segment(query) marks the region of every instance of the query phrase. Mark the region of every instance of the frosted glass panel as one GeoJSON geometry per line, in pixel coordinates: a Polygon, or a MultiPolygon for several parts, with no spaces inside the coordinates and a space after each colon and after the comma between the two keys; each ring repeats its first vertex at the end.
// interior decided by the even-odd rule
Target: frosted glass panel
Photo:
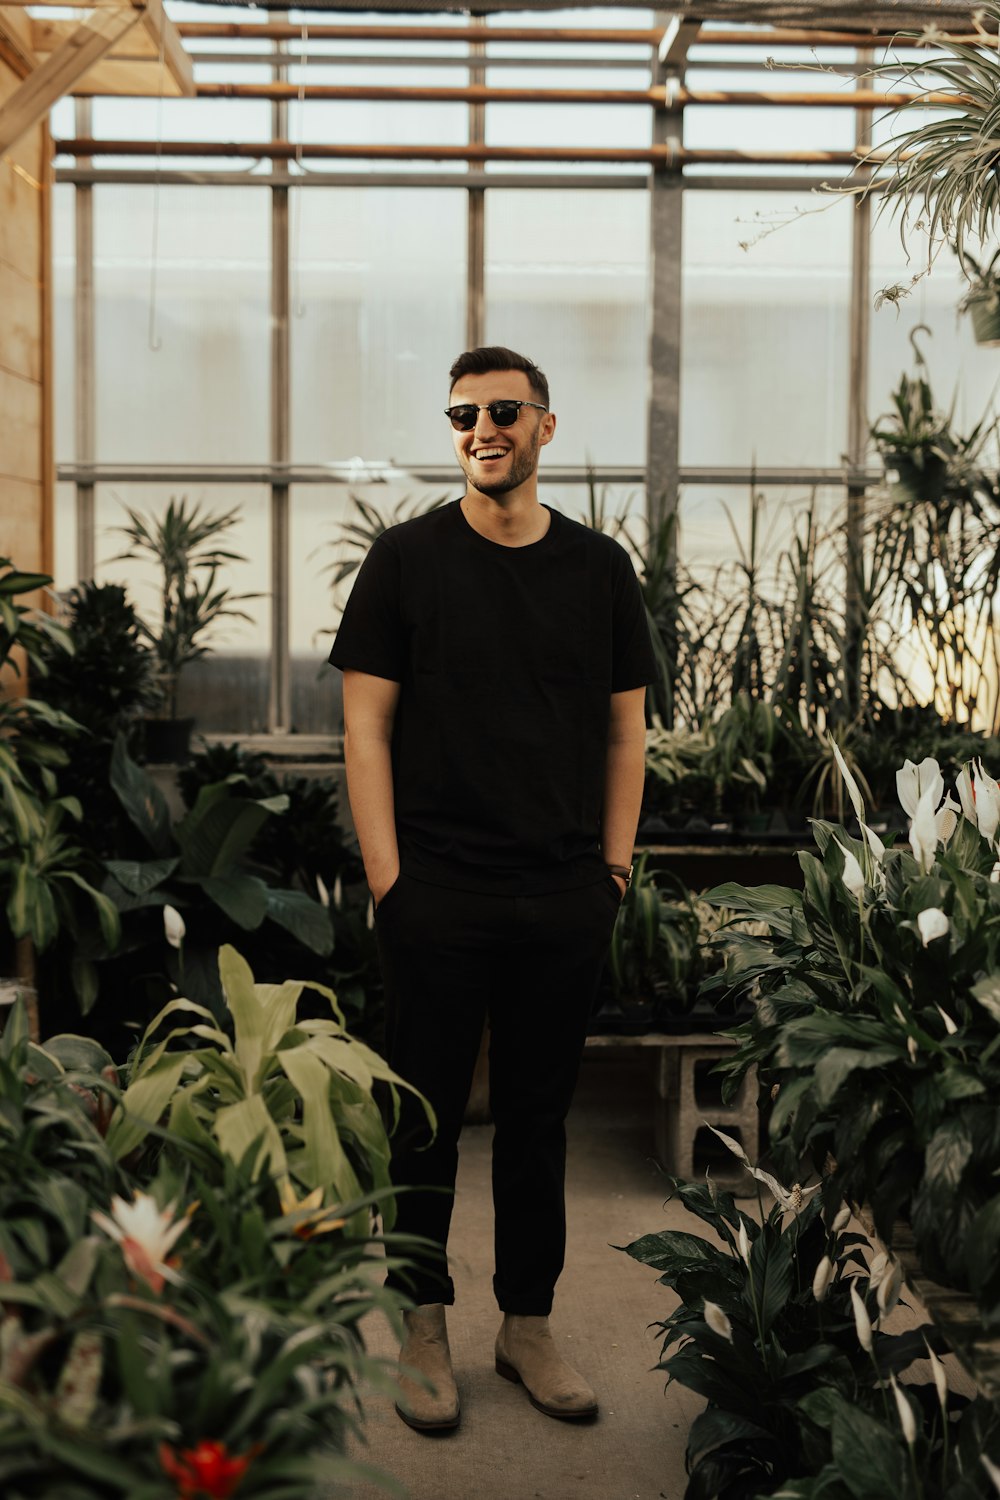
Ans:
{"type": "Polygon", "coordinates": [[[462,189],[313,189],[293,195],[292,452],[296,462],[342,461],[358,456],[370,461],[437,463],[451,461],[452,450],[443,410],[447,402],[447,371],[465,345],[466,195],[462,189]]]}
{"type": "Polygon", "coordinates": [[[684,203],[684,296],[681,393],[681,463],[687,465],[819,466],[839,464],[846,446],[849,327],[851,203],[839,200],[796,217],[796,208],[814,209],[812,202],[798,205],[792,196],[726,192],[687,193],[684,203]],[[761,237],[761,230],[780,221],[783,227],[761,237]],[[744,251],[740,241],[758,240],[744,251]]]}
{"type": "MultiPolygon", "coordinates": [[[[935,261],[930,275],[924,276],[896,305],[887,303],[871,315],[869,397],[869,410],[873,422],[890,408],[890,397],[903,372],[915,374],[914,353],[909,337],[918,324],[926,325],[931,332],[915,335],[927,362],[933,394],[938,407],[947,412],[954,402],[956,427],[965,434],[977,424],[986,409],[995,410],[998,377],[1000,373],[996,349],[976,345],[968,315],[958,317],[957,306],[966,285],[953,254],[946,248],[935,261]]],[[[897,285],[908,286],[915,274],[927,266],[926,236],[921,232],[908,233],[909,261],[901,244],[898,227],[886,213],[874,222],[872,244],[872,287],[875,292],[897,285]]],[[[969,245],[979,260],[977,245],[969,245]]]]}
{"type": "Polygon", "coordinates": [[[102,186],[95,188],[95,314],[97,386],[97,457],[99,461],[240,463],[268,459],[270,326],[269,309],[269,193],[258,189],[228,188],[215,192],[189,187],[102,186]]]}
{"type": "Polygon", "coordinates": [[[645,463],[649,203],[645,194],[628,190],[559,191],[491,189],[486,198],[486,343],[509,346],[531,357],[546,373],[558,422],[556,436],[544,453],[549,465],[645,463]]]}
{"type": "Polygon", "coordinates": [[[75,308],[75,187],[59,183],[52,188],[52,280],[54,391],[54,429],[55,453],[61,461],[72,461],[76,453],[75,408],[76,373],[75,308]]]}

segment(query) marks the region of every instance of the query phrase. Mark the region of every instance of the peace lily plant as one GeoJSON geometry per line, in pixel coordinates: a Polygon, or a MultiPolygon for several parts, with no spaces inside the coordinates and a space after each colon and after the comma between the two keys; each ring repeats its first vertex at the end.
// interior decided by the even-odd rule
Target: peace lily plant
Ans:
{"type": "Polygon", "coordinates": [[[979,760],[967,762],[949,789],[934,758],[905,762],[897,774],[897,792],[908,822],[909,847],[885,844],[871,827],[858,783],[834,746],[857,826],[857,837],[840,824],[813,823],[816,851],[799,854],[804,890],[723,885],[705,899],[765,925],[763,937],[734,930],[720,933],[726,963],[702,988],[753,1002],[751,1019],[730,1033],[739,1044],[727,1068],[726,1093],[756,1064],[762,1089],[773,1098],[769,1127],[777,1170],[799,1176],[804,1158],[822,1174],[824,1200],[829,1209],[843,1201],[869,1204],[879,1235],[890,1245],[897,1221],[909,1221],[923,1268],[933,1279],[976,1296],[985,1326],[1000,1327],[1000,967],[1000,786],[979,760]]]}

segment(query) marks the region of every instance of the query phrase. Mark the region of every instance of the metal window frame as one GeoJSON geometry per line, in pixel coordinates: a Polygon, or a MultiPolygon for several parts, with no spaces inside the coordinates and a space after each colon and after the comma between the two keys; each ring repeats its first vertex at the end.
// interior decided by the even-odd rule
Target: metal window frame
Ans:
{"type": "MultiPolygon", "coordinates": [[[[859,554],[866,491],[880,475],[865,468],[871,220],[869,198],[862,199],[854,220],[851,261],[849,426],[844,466],[807,468],[680,466],[681,333],[683,197],[689,191],[801,191],[824,180],[821,173],[776,174],[757,171],[685,175],[679,163],[647,172],[488,171],[469,163],[465,170],[367,171],[293,170],[292,162],[272,161],[267,171],[99,167],[83,157],[74,166],[55,169],[55,181],[75,186],[76,459],[57,468],[58,479],[76,485],[77,572],[82,580],[94,576],[96,484],[108,482],[265,483],[270,489],[271,650],[268,733],[279,736],[291,731],[290,602],[290,485],[362,482],[356,464],[298,465],[291,463],[290,330],[290,190],[324,186],[453,187],[467,192],[466,330],[469,348],[486,338],[485,199],[488,188],[646,191],[650,197],[647,451],[644,466],[566,467],[545,472],[545,483],[608,483],[645,485],[647,518],[654,526],[677,507],[679,487],[704,484],[821,485],[846,489],[850,554],[859,554]],[[270,462],[264,465],[107,465],[96,461],[93,224],[93,187],[100,183],[259,186],[271,192],[271,305],[270,462]]],[[[687,61],[691,32],[682,21],[670,32],[671,13],[660,10],[655,18],[669,33],[652,57],[652,84],[682,83],[687,61]]],[[[447,60],[468,67],[470,84],[479,81],[491,63],[484,43],[470,43],[468,57],[447,60]]],[[[247,56],[247,63],[267,62],[280,82],[297,59],[280,41],[265,58],[247,56]]],[[[683,111],[655,116],[667,144],[683,147],[683,111]]],[[[428,484],[455,480],[453,469],[399,464],[408,475],[428,484]]],[[[287,139],[287,102],[275,101],[271,110],[272,140],[287,139]]],[[[485,139],[485,105],[469,103],[469,141],[485,139]]],[[[76,100],[77,136],[90,136],[90,100],[76,100]]],[[[855,134],[860,145],[870,134],[871,111],[857,110],[855,134]]],[[[869,55],[858,49],[858,64],[869,55]]]]}

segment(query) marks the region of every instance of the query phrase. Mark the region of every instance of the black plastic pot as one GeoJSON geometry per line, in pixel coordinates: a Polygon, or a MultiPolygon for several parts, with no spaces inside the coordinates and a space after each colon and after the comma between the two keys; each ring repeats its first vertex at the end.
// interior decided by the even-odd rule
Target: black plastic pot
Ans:
{"type": "Polygon", "coordinates": [[[191,752],[190,741],[194,723],[194,717],[176,719],[148,718],[143,721],[145,760],[153,764],[178,764],[189,760],[191,752]]]}

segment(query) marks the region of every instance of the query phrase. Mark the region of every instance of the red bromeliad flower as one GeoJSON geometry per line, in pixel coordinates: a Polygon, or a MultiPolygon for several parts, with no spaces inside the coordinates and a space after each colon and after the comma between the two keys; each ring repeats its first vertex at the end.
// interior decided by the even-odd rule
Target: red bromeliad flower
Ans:
{"type": "Polygon", "coordinates": [[[231,1456],[224,1443],[213,1441],[201,1441],[192,1449],[182,1449],[178,1454],[166,1442],[159,1445],[159,1459],[165,1474],[177,1484],[178,1500],[194,1500],[203,1496],[211,1500],[229,1500],[239,1485],[252,1459],[260,1450],[260,1445],[255,1445],[242,1456],[231,1456]]]}

